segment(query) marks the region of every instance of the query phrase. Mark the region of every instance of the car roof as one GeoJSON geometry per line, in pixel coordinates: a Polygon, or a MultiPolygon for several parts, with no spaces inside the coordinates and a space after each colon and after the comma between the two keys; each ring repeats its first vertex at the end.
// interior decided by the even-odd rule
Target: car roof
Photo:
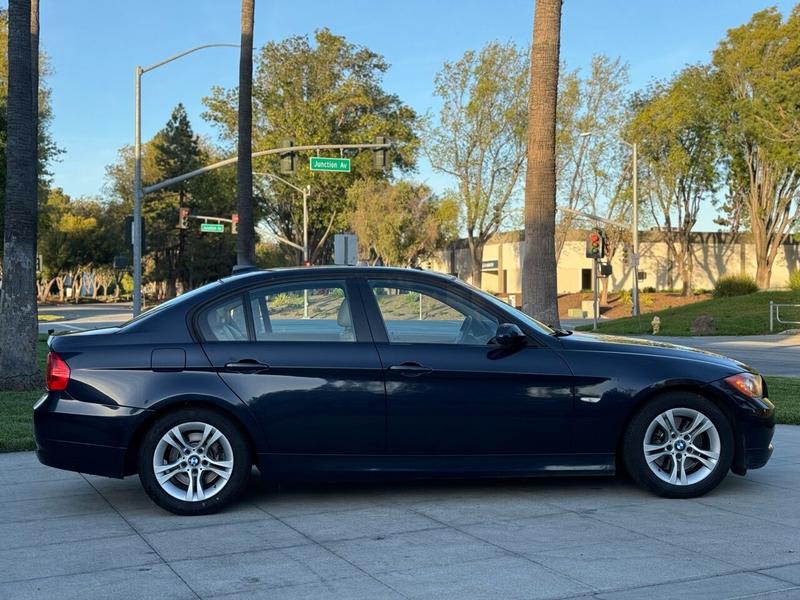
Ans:
{"type": "Polygon", "coordinates": [[[328,274],[337,276],[359,274],[367,274],[381,276],[416,275],[435,277],[447,281],[458,281],[455,275],[412,268],[371,266],[325,265],[327,266],[297,267],[287,267],[267,269],[250,269],[246,271],[241,271],[221,279],[222,282],[240,282],[247,279],[260,277],[268,274],[283,275],[311,275],[315,276],[328,274]]]}

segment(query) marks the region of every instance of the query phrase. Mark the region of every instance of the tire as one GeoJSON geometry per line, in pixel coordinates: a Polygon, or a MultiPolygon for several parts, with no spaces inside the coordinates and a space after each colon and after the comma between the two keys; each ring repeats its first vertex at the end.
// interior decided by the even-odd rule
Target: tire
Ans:
{"type": "Polygon", "coordinates": [[[697,394],[686,392],[671,392],[659,396],[647,402],[632,418],[624,435],[623,446],[623,459],[629,474],[641,486],[662,497],[677,498],[691,498],[701,496],[712,490],[724,479],[732,464],[734,453],[734,434],[728,418],[713,402],[697,394]]]}
{"type": "Polygon", "coordinates": [[[139,477],[144,490],[157,505],[177,515],[202,515],[217,512],[241,496],[248,482],[251,469],[250,453],[244,434],[234,421],[216,411],[200,407],[188,407],[167,414],[155,421],[144,435],[138,454],[139,477]]]}

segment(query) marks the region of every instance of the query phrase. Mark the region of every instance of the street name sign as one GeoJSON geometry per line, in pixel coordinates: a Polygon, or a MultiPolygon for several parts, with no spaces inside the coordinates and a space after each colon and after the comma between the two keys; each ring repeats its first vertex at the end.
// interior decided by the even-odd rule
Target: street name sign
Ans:
{"type": "Polygon", "coordinates": [[[224,225],[220,223],[202,223],[200,226],[200,232],[220,233],[224,233],[224,225]]]}
{"type": "Polygon", "coordinates": [[[351,160],[348,158],[342,158],[324,157],[312,156],[310,159],[310,171],[335,172],[351,172],[351,160]]]}

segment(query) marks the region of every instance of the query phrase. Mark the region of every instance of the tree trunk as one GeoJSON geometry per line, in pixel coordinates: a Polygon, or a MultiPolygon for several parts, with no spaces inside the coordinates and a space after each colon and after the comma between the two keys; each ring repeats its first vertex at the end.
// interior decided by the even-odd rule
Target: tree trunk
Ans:
{"type": "Polygon", "coordinates": [[[255,264],[255,231],[252,183],[252,67],[254,8],[255,0],[242,0],[238,109],[238,149],[237,172],[237,210],[239,218],[237,240],[237,266],[249,266],[255,264]]]}
{"type": "Polygon", "coordinates": [[[764,290],[769,289],[771,277],[771,265],[767,259],[758,257],[757,261],[756,282],[760,289],[764,290]]]}
{"type": "Polygon", "coordinates": [[[536,0],[531,55],[531,66],[528,114],[528,146],[525,197],[525,238],[522,280],[523,308],[525,312],[537,319],[556,327],[560,325],[557,300],[557,267],[555,253],[555,198],[556,194],[555,159],[556,112],[559,65],[561,0],[536,0]]]}
{"type": "Polygon", "coordinates": [[[482,284],[482,265],[484,245],[478,241],[472,238],[468,238],[470,253],[471,265],[470,263],[471,275],[471,284],[480,289],[482,284]]]}
{"type": "MultiPolygon", "coordinates": [[[[32,11],[38,11],[38,2],[27,0],[10,0],[8,8],[8,75],[5,220],[3,269],[4,277],[0,305],[0,390],[34,389],[40,386],[42,380],[36,358],[36,347],[38,335],[36,292],[37,178],[37,142],[36,121],[34,117],[35,95],[33,88],[35,79],[33,71],[39,67],[31,61],[34,55],[32,40],[38,40],[38,30],[32,31],[32,11]]],[[[34,23],[38,27],[38,16],[34,23]]]]}

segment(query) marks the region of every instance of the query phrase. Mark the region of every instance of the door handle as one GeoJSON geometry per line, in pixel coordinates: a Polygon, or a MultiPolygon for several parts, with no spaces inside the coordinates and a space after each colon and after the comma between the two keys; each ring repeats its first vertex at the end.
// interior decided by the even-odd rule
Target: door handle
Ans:
{"type": "Polygon", "coordinates": [[[402,363],[399,365],[393,365],[389,367],[390,371],[398,372],[400,374],[409,377],[415,377],[431,373],[433,369],[429,367],[421,365],[420,363],[411,361],[402,363]]]}
{"type": "Polygon", "coordinates": [[[225,363],[225,368],[227,371],[243,373],[250,372],[257,372],[264,371],[269,369],[269,365],[260,362],[254,359],[242,359],[238,361],[225,363]]]}

